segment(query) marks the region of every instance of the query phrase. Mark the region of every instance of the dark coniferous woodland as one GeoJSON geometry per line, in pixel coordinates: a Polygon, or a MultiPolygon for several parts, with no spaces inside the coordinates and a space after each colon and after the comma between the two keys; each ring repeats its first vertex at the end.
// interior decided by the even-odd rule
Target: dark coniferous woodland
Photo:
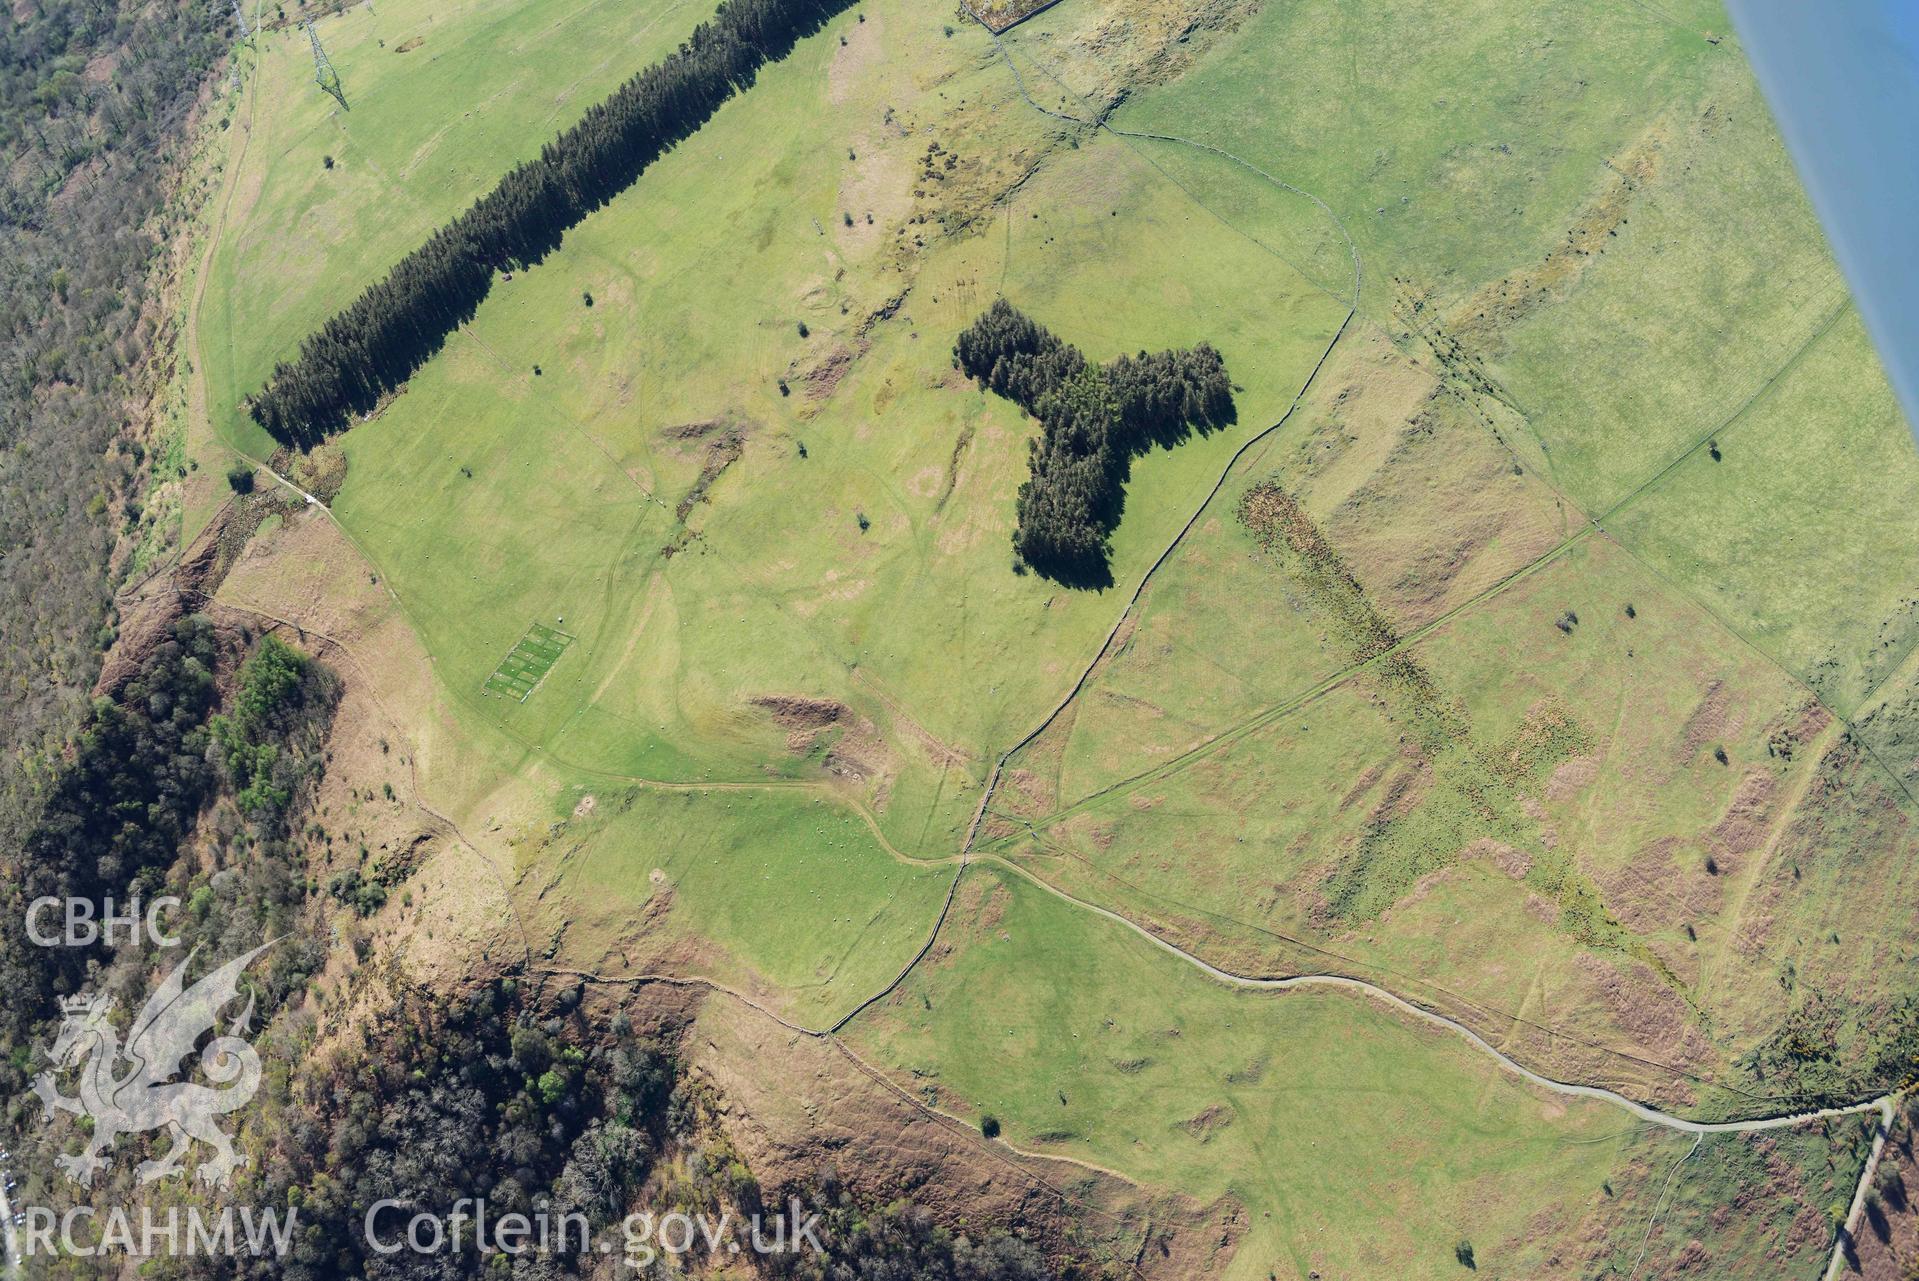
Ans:
{"type": "Polygon", "coordinates": [[[678,51],[637,75],[542,149],[539,156],[512,169],[493,190],[402,260],[385,277],[305,340],[295,361],[279,363],[268,385],[250,400],[251,414],[282,443],[311,447],[354,414],[367,412],[437,351],[447,334],[474,314],[498,270],[539,261],[559,244],[562,233],[631,184],[648,164],[701,127],[727,98],[751,85],[758,70],[843,7],[848,0],[724,0],[712,21],[700,25],[678,51]]]}
{"type": "Polygon", "coordinates": [[[1131,457],[1156,445],[1171,447],[1196,430],[1204,432],[1234,421],[1232,388],[1219,353],[1209,345],[1119,358],[1103,366],[1092,366],[1080,352],[1001,299],[958,337],[955,353],[960,368],[989,389],[1014,401],[1040,421],[1042,431],[1031,443],[1030,476],[1019,490],[1014,544],[1020,559],[1044,575],[1071,586],[1109,585],[1109,537],[1119,522],[1131,457]]]}

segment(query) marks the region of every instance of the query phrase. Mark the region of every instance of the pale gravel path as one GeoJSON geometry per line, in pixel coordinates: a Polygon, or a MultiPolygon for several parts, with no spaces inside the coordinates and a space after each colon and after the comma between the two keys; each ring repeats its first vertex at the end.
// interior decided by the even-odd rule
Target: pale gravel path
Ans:
{"type": "Polygon", "coordinates": [[[1697,1135],[1753,1132],[1791,1127],[1813,1121],[1855,1115],[1876,1110],[1889,1113],[1897,1091],[1855,1104],[1734,1121],[1702,1122],[1674,1116],[1606,1088],[1554,1080],[1517,1062],[1462,1022],[1411,1001],[1376,984],[1344,975],[1313,973],[1280,978],[1251,977],[1227,971],[1183,949],[1123,915],[1073,895],[1010,862],[991,856],[984,860],[1011,869],[1047,893],[1127,929],[1168,954],[1180,958],[1216,982],[1247,990],[1280,991],[1316,987],[1339,989],[1369,998],[1452,1034],[1495,1060],[1503,1069],[1534,1086],[1557,1094],[1603,1102],[1628,1112],[1643,1122],[1680,1132],[1697,1135]]]}
{"type": "Polygon", "coordinates": [[[1871,1184],[1895,1121],[1894,1096],[1889,1095],[1877,1101],[1881,1118],[1869,1156],[1863,1167],[1844,1225],[1837,1235],[1823,1281],[1835,1281],[1845,1264],[1845,1247],[1848,1240],[1856,1240],[1856,1230],[1863,1213],[1871,1184]]]}

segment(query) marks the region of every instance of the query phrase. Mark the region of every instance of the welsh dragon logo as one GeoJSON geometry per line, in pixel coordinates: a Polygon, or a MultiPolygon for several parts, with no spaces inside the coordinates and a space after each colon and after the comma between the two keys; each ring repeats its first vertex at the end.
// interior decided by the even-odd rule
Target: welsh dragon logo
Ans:
{"type": "Polygon", "coordinates": [[[180,1171],[194,1139],[211,1147],[215,1154],[198,1166],[198,1177],[212,1187],[225,1187],[233,1171],[245,1163],[215,1120],[249,1103],[261,1081],[261,1064],[257,1053],[241,1034],[249,1032],[254,1003],[250,995],[241,1014],[199,1052],[201,1070],[220,1088],[173,1079],[204,1034],[214,1029],[220,1011],[239,997],[239,979],[249,963],[277,939],[227,962],[188,988],[183,981],[197,946],[150,996],[121,1043],[110,1018],[114,1004],[107,995],[66,999],[62,1027],[48,1055],[54,1066],[36,1077],[33,1088],[51,1116],[56,1109],[91,1118],[94,1127],[85,1152],[56,1158],[72,1181],[89,1186],[120,1135],[167,1129],[173,1145],[165,1155],[136,1167],[137,1182],[150,1182],[180,1171]],[[79,1065],[78,1098],[60,1094],[55,1074],[79,1065]]]}

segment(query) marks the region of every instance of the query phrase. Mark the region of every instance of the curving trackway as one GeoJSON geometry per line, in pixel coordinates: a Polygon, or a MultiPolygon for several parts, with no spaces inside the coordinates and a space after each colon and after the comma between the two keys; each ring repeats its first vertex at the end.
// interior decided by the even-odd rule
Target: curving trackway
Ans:
{"type": "MultiPolygon", "coordinates": [[[[892,982],[826,1029],[812,1029],[795,1024],[739,992],[706,978],[662,975],[604,976],[582,971],[554,971],[596,982],[664,982],[701,986],[738,999],[796,1033],[830,1040],[867,1072],[876,1071],[855,1057],[836,1034],[847,1024],[897,989],[936,941],[948,915],[960,879],[971,862],[989,862],[1018,875],[1053,896],[1134,933],[1153,946],[1185,962],[1215,982],[1249,991],[1276,991],[1321,987],[1346,991],[1381,1004],[1460,1039],[1498,1063],[1501,1069],[1534,1087],[1561,1096],[1589,1099],[1619,1108],[1645,1124],[1699,1136],[1783,1129],[1815,1121],[1878,1112],[1882,1120],[1872,1153],[1861,1176],[1847,1227],[1855,1220],[1902,1089],[1850,1105],[1736,1120],[1703,1122],[1672,1115],[1607,1088],[1555,1080],[1516,1061],[1462,1021],[1416,1003],[1374,983],[1338,973],[1311,973],[1280,977],[1249,976],[1223,969],[1163,938],[1127,916],[1071,894],[1021,866],[995,855],[972,853],[973,840],[1002,768],[1013,753],[1009,751],[996,765],[959,857],[960,867],[926,944],[892,982]]],[[[1342,221],[1319,197],[1296,187],[1217,147],[1183,138],[1117,129],[1102,120],[1086,121],[1045,108],[1031,98],[1013,58],[995,36],[995,43],[1015,78],[1022,98],[1036,111],[1076,125],[1105,129],[1117,135],[1186,144],[1251,170],[1267,182],[1312,201],[1337,225],[1352,252],[1353,270],[1350,309],[1356,313],[1361,284],[1360,255],[1342,221]]],[[[331,519],[329,506],[265,463],[235,450],[331,519]]],[[[4,1191],[0,1190],[0,1224],[11,1218],[4,1191]]],[[[1834,1250],[1835,1268],[1842,1253],[1834,1250]]]]}
{"type": "Polygon", "coordinates": [[[1466,1024],[1402,997],[1374,983],[1344,975],[1311,973],[1279,978],[1240,975],[1217,966],[1167,940],[1120,913],[1072,895],[1015,864],[991,855],[983,860],[1010,869],[1049,894],[1133,932],[1157,948],[1183,960],[1217,982],[1248,990],[1281,991],[1318,986],[1354,991],[1454,1035],[1495,1060],[1506,1071],[1539,1088],[1565,1096],[1593,1099],[1624,1109],[1642,1121],[1676,1131],[1698,1135],[1749,1132],[1786,1128],[1812,1121],[1886,1110],[1902,1092],[1896,1090],[1861,1103],[1733,1121],[1701,1122],[1675,1116],[1605,1088],[1559,1081],[1541,1074],[1511,1058],[1466,1024]]]}

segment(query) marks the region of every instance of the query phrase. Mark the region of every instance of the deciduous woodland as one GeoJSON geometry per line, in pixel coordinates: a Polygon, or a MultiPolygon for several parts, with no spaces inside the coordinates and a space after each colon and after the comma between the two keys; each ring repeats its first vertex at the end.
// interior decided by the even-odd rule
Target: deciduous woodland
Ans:
{"type": "Polygon", "coordinates": [[[1021,560],[1045,576],[1075,587],[1109,584],[1109,540],[1120,519],[1131,458],[1157,445],[1172,447],[1196,431],[1203,433],[1234,421],[1232,386],[1219,353],[1206,342],[1192,348],[1122,356],[1103,366],[1093,366],[1080,352],[1001,299],[958,337],[954,354],[964,372],[1037,417],[1043,430],[1030,444],[1031,475],[1019,490],[1014,545],[1021,560]]]}
{"type": "Polygon", "coordinates": [[[112,632],[112,591],[140,554],[165,544],[154,488],[185,476],[185,462],[169,460],[135,407],[153,394],[158,365],[149,355],[169,350],[168,324],[157,293],[164,285],[164,245],[177,229],[184,197],[169,193],[199,84],[220,59],[230,18],[224,5],[153,6],[109,0],[12,4],[0,28],[0,691],[0,852],[16,849],[40,804],[64,747],[89,711],[87,695],[112,632]],[[88,73],[111,66],[111,79],[88,73]]]}
{"type": "Polygon", "coordinates": [[[354,414],[367,412],[437,351],[448,333],[471,317],[490,289],[494,271],[539,261],[557,246],[564,232],[633,183],[649,163],[692,134],[733,94],[751,85],[760,67],[789,53],[794,43],[844,6],[847,0],[728,0],[676,52],[633,77],[530,160],[515,167],[495,187],[305,340],[295,361],[279,363],[266,387],[250,399],[250,412],[277,440],[304,447],[316,443],[354,414]]]}
{"type": "MultiPolygon", "coordinates": [[[[291,881],[298,880],[289,824],[297,793],[311,785],[323,766],[321,745],[340,690],[332,673],[272,636],[265,636],[238,667],[231,708],[222,714],[216,672],[237,662],[233,641],[195,615],[176,624],[117,698],[100,698],[50,789],[44,808],[13,859],[12,877],[0,886],[0,908],[21,923],[35,899],[90,900],[103,912],[106,902],[150,896],[191,841],[202,816],[218,799],[229,796],[246,831],[233,833],[248,855],[249,874],[274,883],[269,898],[288,907],[291,881]]],[[[0,979],[10,998],[0,1017],[0,1043],[16,1049],[30,1044],[35,1021],[53,1012],[54,998],[82,990],[105,954],[99,947],[35,947],[20,927],[0,933],[0,979]]],[[[19,1058],[0,1069],[0,1082],[20,1089],[19,1058]]]]}

